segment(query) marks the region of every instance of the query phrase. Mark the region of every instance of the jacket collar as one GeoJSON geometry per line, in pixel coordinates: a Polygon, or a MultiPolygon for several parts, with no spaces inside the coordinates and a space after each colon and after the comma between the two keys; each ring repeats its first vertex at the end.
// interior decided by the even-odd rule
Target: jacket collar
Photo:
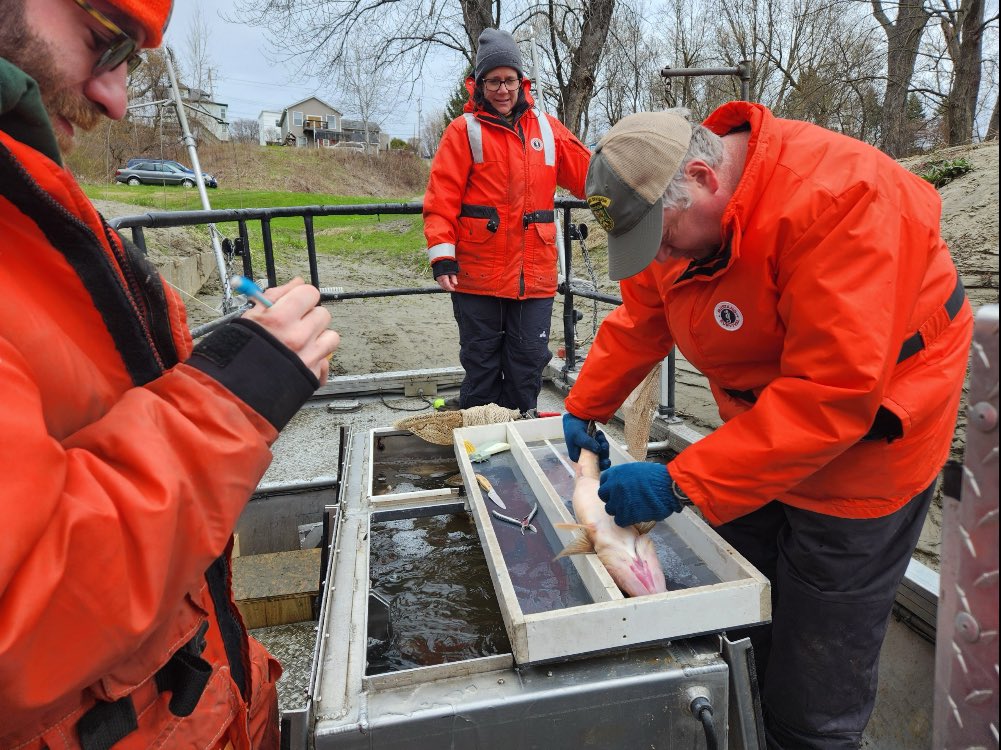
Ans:
{"type": "Polygon", "coordinates": [[[781,134],[776,118],[766,106],[736,100],[718,108],[703,123],[708,129],[722,136],[735,130],[750,129],[750,135],[742,176],[723,214],[722,225],[724,235],[728,240],[733,257],[739,257],[741,228],[747,225],[759,202],[767,191],[781,151],[781,134]]]}
{"type": "Polygon", "coordinates": [[[62,166],[61,156],[50,120],[42,102],[41,95],[35,80],[8,60],[0,57],[0,129],[16,140],[40,152],[62,166]]]}

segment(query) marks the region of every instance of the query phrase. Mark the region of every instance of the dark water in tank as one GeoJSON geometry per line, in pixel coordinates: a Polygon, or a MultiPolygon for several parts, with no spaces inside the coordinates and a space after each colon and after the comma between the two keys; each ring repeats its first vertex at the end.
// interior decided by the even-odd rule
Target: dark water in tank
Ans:
{"type": "Polygon", "coordinates": [[[509,652],[510,648],[475,526],[467,513],[459,513],[371,523],[370,588],[389,601],[392,635],[388,643],[370,643],[367,675],[458,661],[509,652]]]}
{"type": "Polygon", "coordinates": [[[496,517],[493,511],[514,518],[525,518],[536,504],[536,498],[526,477],[510,452],[503,452],[492,456],[484,462],[473,464],[473,469],[488,479],[508,508],[502,510],[486,499],[491,522],[522,612],[532,614],[589,604],[593,601],[570,558],[554,559],[563,546],[552,526],[540,510],[531,521],[537,529],[536,533],[522,533],[519,527],[496,517]]]}
{"type": "Polygon", "coordinates": [[[372,484],[371,493],[376,496],[449,488],[455,489],[457,493],[463,493],[461,476],[455,457],[408,459],[396,455],[392,461],[378,461],[373,463],[372,484]]]}

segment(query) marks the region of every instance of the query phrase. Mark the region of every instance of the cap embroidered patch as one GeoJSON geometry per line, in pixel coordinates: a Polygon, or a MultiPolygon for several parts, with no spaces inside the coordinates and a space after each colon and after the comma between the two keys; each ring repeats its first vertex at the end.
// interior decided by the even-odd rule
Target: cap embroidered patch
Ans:
{"type": "Polygon", "coordinates": [[[604,196],[598,195],[592,195],[587,198],[587,202],[593,214],[602,228],[609,232],[613,230],[614,226],[614,222],[608,211],[608,207],[611,203],[610,199],[604,196]]]}

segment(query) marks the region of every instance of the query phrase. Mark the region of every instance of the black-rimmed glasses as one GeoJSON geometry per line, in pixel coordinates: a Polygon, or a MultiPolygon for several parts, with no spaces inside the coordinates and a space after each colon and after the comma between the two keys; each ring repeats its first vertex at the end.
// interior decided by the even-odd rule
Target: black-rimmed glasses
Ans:
{"type": "Polygon", "coordinates": [[[138,50],[138,42],[102,13],[93,7],[85,0],[74,0],[77,4],[81,8],[97,21],[113,35],[111,39],[105,40],[107,47],[93,67],[92,76],[99,76],[118,67],[126,62],[130,74],[143,62],[138,50]]]}
{"type": "Polygon", "coordinates": [[[483,80],[484,90],[494,92],[498,91],[502,85],[509,91],[514,91],[518,89],[521,82],[519,78],[512,77],[507,79],[492,78],[483,80]]]}

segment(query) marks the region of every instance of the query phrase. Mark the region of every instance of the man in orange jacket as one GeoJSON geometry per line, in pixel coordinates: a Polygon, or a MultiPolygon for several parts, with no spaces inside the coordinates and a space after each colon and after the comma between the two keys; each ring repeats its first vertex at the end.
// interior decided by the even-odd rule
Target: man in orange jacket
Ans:
{"type": "Polygon", "coordinates": [[[621,283],[623,304],[605,320],[567,401],[563,430],[573,459],[582,447],[600,449],[585,429],[588,419],[605,423],[638,382],[675,346],[707,377],[725,424],[665,466],[637,461],[603,471],[598,493],[619,525],[666,518],[689,499],[724,538],[768,576],[772,584],[773,623],[752,630],[769,748],[857,748],[875,701],[878,657],[894,597],[918,538],[937,476],[949,452],[972,333],[972,313],[939,227],[941,204],[934,188],[868,145],[806,123],[777,119],[762,105],[734,101],[711,114],[703,125],[689,123],[685,110],[631,115],[618,122],[597,145],[587,179],[588,203],[609,234],[609,274],[621,283]]]}
{"type": "Polygon", "coordinates": [[[557,265],[553,194],[559,184],[581,198],[590,152],[562,123],[535,107],[517,45],[510,33],[488,27],[479,36],[474,73],[465,83],[470,96],[462,115],[449,123],[435,156],[424,201],[425,233],[433,275],[442,289],[452,293],[453,312],[460,333],[460,361],[465,371],[457,407],[463,408],[491,403],[525,412],[536,408],[544,370],[552,356],[548,347],[553,300],[557,284],[557,265]]]}
{"type": "Polygon", "coordinates": [[[266,292],[274,306],[254,309],[192,346],[181,302],[137,249],[108,227],[62,162],[76,131],[125,115],[128,71],[139,62],[138,50],[159,45],[171,10],[171,0],[0,0],[0,392],[5,400],[0,425],[0,511],[6,534],[0,549],[0,748],[278,748],[276,683],[281,667],[246,632],[230,592],[230,539],[236,520],[271,460],[270,443],[328,373],[328,358],[339,342],[316,290],[299,280],[266,292]]]}

